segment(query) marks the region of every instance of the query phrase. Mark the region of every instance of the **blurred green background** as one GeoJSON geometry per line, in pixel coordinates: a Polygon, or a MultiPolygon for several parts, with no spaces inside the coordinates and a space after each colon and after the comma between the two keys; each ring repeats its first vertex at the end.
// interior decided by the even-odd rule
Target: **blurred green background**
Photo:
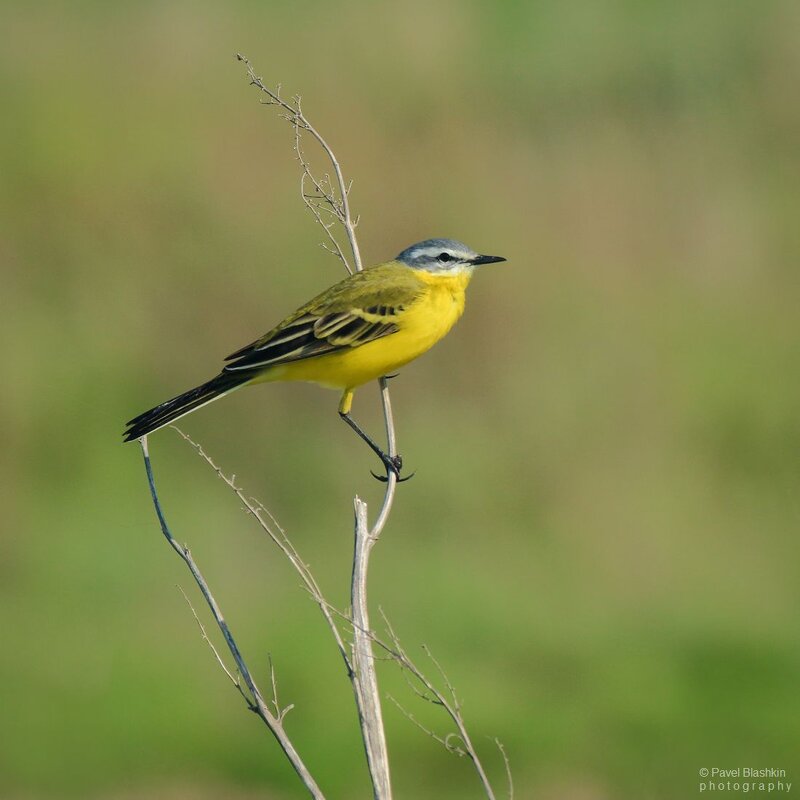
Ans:
{"type": "MultiPolygon", "coordinates": [[[[291,798],[305,796],[276,747],[219,673],[175,584],[198,594],[157,530],[138,449],[119,440],[125,419],[213,375],[222,358],[343,274],[300,203],[291,129],[258,101],[233,53],[243,51],[267,80],[303,94],[305,110],[333,144],[351,178],[365,261],[376,262],[427,236],[451,236],[510,260],[475,276],[465,317],[449,338],[392,384],[401,450],[417,477],[401,487],[389,526],[373,556],[370,597],[387,611],[412,655],[429,643],[459,690],[470,729],[502,794],[504,773],[490,737],[506,743],[520,799],[685,798],[697,794],[700,767],[777,767],[799,781],[800,439],[800,224],[800,6],[795,2],[421,2],[378,4],[349,3],[4,3],[0,8],[0,267],[2,275],[0,622],[0,795],[4,798],[291,798]]],[[[163,502],[177,537],[190,543],[261,681],[272,652],[292,735],[330,798],[369,796],[349,686],[316,610],[289,569],[216,478],[174,431],[150,439],[163,502]]],[[[354,493],[377,507],[381,489],[367,474],[376,461],[335,416],[336,396],[312,386],[267,386],[242,392],[183,421],[183,427],[278,516],[336,604],[345,606],[354,493]]],[[[385,711],[398,798],[480,798],[469,764],[446,753],[388,705],[385,711]]],[[[445,721],[418,704],[388,663],[379,672],[383,687],[441,732],[445,721]]],[[[376,389],[368,386],[356,398],[355,416],[374,432],[381,426],[376,389]]]]}

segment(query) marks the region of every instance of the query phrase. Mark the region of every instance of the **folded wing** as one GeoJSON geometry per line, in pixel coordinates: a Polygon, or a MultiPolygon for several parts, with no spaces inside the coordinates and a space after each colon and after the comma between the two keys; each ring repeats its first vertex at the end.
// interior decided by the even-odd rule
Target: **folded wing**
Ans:
{"type": "Polygon", "coordinates": [[[336,351],[357,347],[395,333],[400,329],[400,320],[407,307],[416,299],[425,285],[409,270],[392,265],[389,269],[384,266],[357,273],[316,298],[282,322],[266,335],[227,357],[226,372],[256,369],[324,355],[336,351]]]}

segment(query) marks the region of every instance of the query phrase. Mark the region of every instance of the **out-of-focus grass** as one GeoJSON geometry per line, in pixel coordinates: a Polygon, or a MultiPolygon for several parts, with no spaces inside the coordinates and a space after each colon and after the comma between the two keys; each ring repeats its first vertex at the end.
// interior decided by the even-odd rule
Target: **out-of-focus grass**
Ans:
{"type": "MultiPolygon", "coordinates": [[[[173,584],[187,579],[158,536],[136,447],[118,443],[125,418],[213,373],[221,356],[262,332],[296,304],[341,275],[300,206],[289,129],[258,104],[232,54],[244,50],[266,77],[304,95],[306,109],[335,146],[352,177],[365,257],[379,261],[425,235],[452,235],[510,260],[476,276],[466,317],[449,339],[395,382],[393,391],[403,452],[419,476],[404,486],[374,561],[372,597],[387,610],[408,646],[429,642],[460,690],[471,727],[499,779],[503,770],[484,734],[506,742],[521,797],[684,797],[695,790],[700,766],[797,766],[798,576],[800,345],[798,263],[800,15],[794,3],[424,4],[381,6],[352,2],[334,5],[6,4],[2,9],[0,168],[1,351],[7,375],[0,401],[3,530],[0,539],[0,794],[18,798],[302,796],[276,749],[227,688],[173,584]]],[[[332,796],[359,796],[366,786],[348,687],[313,608],[223,487],[175,435],[165,431],[150,443],[165,505],[179,538],[189,540],[261,676],[271,651],[298,744],[332,796]]],[[[273,386],[238,394],[187,419],[184,426],[279,517],[338,604],[344,605],[353,493],[377,500],[369,456],[335,417],[335,397],[312,387],[273,386]]],[[[389,706],[387,715],[398,795],[443,798],[477,795],[468,766],[442,753],[389,706]]],[[[377,430],[376,392],[368,387],[356,397],[358,418],[377,430]]],[[[397,676],[385,668],[383,686],[415,705],[397,676]]]]}

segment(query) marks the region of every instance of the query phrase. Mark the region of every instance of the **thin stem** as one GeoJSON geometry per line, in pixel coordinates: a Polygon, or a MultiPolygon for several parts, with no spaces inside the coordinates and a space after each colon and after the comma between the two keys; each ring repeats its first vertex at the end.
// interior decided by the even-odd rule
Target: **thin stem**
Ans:
{"type": "MultiPolygon", "coordinates": [[[[388,384],[388,379],[384,376],[379,379],[382,405],[387,441],[387,454],[391,457],[397,456],[396,436],[388,384]]],[[[397,476],[393,470],[388,470],[386,488],[380,511],[370,534],[371,539],[376,540],[380,535],[388,519],[393,504],[397,483],[397,476]]]]}
{"type": "MultiPolygon", "coordinates": [[[[269,97],[267,104],[277,105],[286,112],[286,119],[299,130],[307,131],[319,144],[328,158],[332,166],[339,192],[338,204],[341,209],[338,216],[347,236],[349,245],[353,255],[355,271],[361,271],[363,267],[355,231],[356,225],[351,216],[349,201],[349,186],[345,180],[341,166],[331,147],[325,139],[303,114],[298,97],[293,104],[281,98],[279,90],[271,90],[255,72],[249,60],[241,54],[237,54],[237,59],[245,63],[251,83],[269,97]]],[[[319,184],[315,181],[318,189],[319,184]]]]}
{"type": "Polygon", "coordinates": [[[373,788],[375,800],[390,800],[391,790],[388,756],[381,706],[370,633],[367,597],[367,577],[370,552],[376,540],[370,533],[367,520],[367,504],[355,497],[355,535],[351,593],[353,632],[352,654],[356,680],[354,684],[364,744],[370,771],[373,778],[373,788]]]}
{"type": "MultiPolygon", "coordinates": [[[[413,676],[424,688],[428,695],[417,692],[419,697],[443,708],[455,726],[465,752],[470,759],[486,794],[488,800],[496,800],[496,796],[480,759],[467,730],[456,691],[440,664],[427,647],[423,645],[423,650],[434,665],[445,683],[449,697],[439,690],[435,685],[408,656],[401,644],[398,637],[385,614],[380,611],[392,644],[384,642],[372,633],[373,641],[392,657],[400,667],[413,676]]],[[[445,737],[444,743],[448,750],[456,752],[445,737]]]]}
{"type": "Polygon", "coordinates": [[[332,616],[330,608],[315,577],[283,529],[267,509],[257,501],[247,496],[235,482],[233,476],[228,476],[205,451],[203,447],[177,427],[173,425],[178,434],[191,445],[198,454],[214,471],[217,475],[234,493],[244,507],[248,514],[252,515],[262,529],[288,560],[299,576],[305,588],[317,604],[333,636],[338,650],[349,674],[353,671],[349,656],[348,648],[332,616]]]}
{"type": "Polygon", "coordinates": [[[216,647],[209,637],[205,627],[196,612],[194,607],[185,591],[179,585],[179,589],[191,611],[196,622],[201,632],[202,638],[210,648],[218,664],[234,686],[253,710],[253,705],[250,699],[242,687],[239,677],[235,677],[228,668],[216,647]]]}
{"type": "Polygon", "coordinates": [[[510,761],[507,754],[504,746],[500,740],[495,737],[494,741],[503,759],[507,779],[508,789],[508,796],[509,800],[514,800],[514,788],[513,777],[510,765],[510,761]]]}
{"type": "Polygon", "coordinates": [[[249,707],[256,712],[271,732],[310,794],[316,800],[325,800],[324,796],[284,729],[280,719],[271,713],[259,689],[254,680],[222,613],[220,608],[199,568],[195,562],[188,547],[181,545],[174,539],[164,515],[156,489],[146,436],[140,439],[147,477],[152,499],[162,532],[167,541],[187,566],[205,599],[242,677],[251,695],[252,700],[247,698],[249,707]]]}

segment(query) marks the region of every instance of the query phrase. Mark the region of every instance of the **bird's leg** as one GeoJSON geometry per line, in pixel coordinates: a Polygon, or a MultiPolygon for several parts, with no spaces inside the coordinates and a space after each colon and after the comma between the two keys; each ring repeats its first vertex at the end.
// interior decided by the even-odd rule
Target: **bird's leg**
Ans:
{"type": "MultiPolygon", "coordinates": [[[[339,415],[349,426],[373,451],[381,460],[385,467],[387,472],[392,471],[399,481],[403,462],[400,455],[391,456],[383,451],[375,442],[356,422],[349,414],[352,403],[353,391],[347,390],[343,395],[339,407],[339,415]]],[[[379,480],[386,480],[380,477],[379,480]]]]}
{"type": "Polygon", "coordinates": [[[380,458],[387,470],[392,470],[399,480],[402,467],[402,457],[399,455],[391,456],[383,451],[371,438],[368,434],[366,434],[349,414],[339,411],[340,416],[375,453],[380,458]]]}

